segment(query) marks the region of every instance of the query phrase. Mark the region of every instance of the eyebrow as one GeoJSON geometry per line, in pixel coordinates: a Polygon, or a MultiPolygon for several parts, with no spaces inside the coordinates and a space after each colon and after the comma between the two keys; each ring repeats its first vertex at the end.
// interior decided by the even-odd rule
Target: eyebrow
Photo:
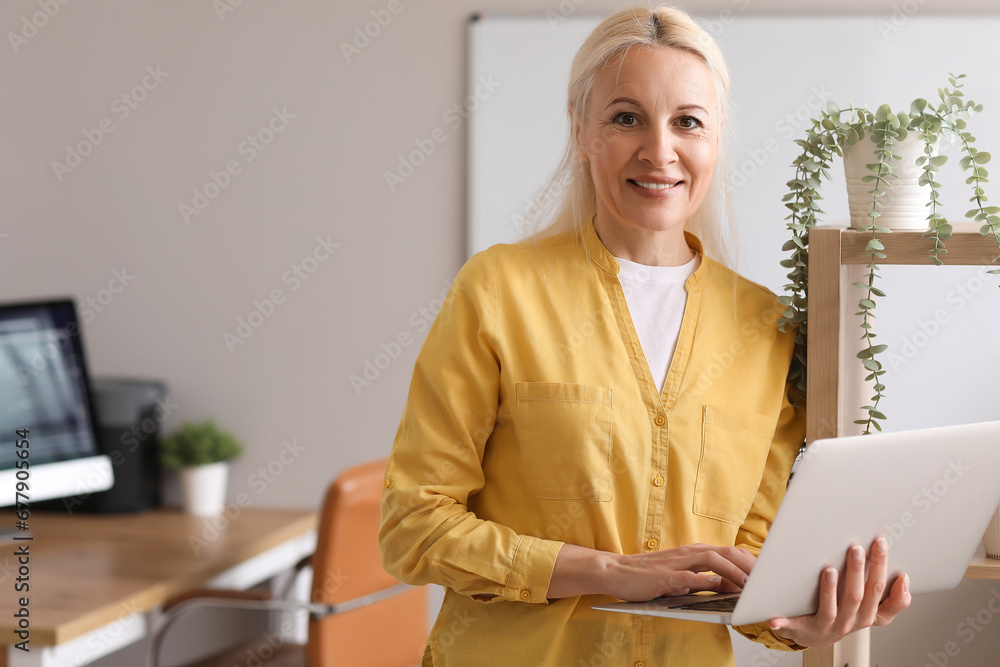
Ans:
{"type": "MultiPolygon", "coordinates": [[[[618,103],[626,103],[640,108],[642,105],[634,99],[626,97],[616,97],[606,105],[605,110],[618,103]]],[[[707,114],[708,112],[706,108],[697,104],[686,104],[677,107],[677,111],[699,110],[707,114]]]]}

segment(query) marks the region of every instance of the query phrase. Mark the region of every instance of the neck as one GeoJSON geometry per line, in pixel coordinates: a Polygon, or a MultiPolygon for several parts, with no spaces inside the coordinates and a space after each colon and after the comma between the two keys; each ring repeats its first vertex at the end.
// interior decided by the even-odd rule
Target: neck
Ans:
{"type": "Polygon", "coordinates": [[[613,256],[648,266],[679,266],[690,262],[696,254],[687,244],[681,224],[665,230],[652,230],[633,228],[604,221],[598,215],[594,221],[595,231],[602,242],[613,256]]]}

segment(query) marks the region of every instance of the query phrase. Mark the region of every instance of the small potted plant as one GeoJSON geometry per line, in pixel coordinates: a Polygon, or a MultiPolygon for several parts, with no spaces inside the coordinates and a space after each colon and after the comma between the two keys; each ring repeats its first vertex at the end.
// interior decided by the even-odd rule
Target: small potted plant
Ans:
{"type": "Polygon", "coordinates": [[[983,185],[988,182],[989,153],[977,149],[966,122],[972,113],[982,111],[982,106],[964,98],[962,75],[948,77],[950,86],[938,90],[939,103],[933,105],[922,99],[914,100],[908,112],[893,112],[887,104],[874,111],[853,106],[843,109],[831,102],[797,143],[802,149],[792,166],[796,169],[795,178],[788,182],[789,192],[783,199],[790,213],[786,218],[792,237],[782,248],[791,255],[780,263],[790,270],[784,295],[778,299],[786,308],[778,323],[783,331],[788,323],[797,326],[795,378],[798,391],[797,403],[804,403],[806,386],[806,348],[808,333],[808,234],[819,222],[822,179],[830,180],[829,170],[835,156],[844,156],[852,226],[869,236],[865,253],[869,260],[863,280],[853,284],[860,290],[857,313],[864,347],[856,355],[865,369],[874,394],[862,409],[868,416],[854,422],[863,425],[865,434],[880,429],[885,416],[878,408],[885,389],[882,376],[886,373],[879,358],[888,346],[875,343],[874,323],[876,300],[886,295],[878,286],[879,260],[886,259],[885,247],[878,235],[914,227],[913,217],[928,239],[928,261],[942,265],[941,255],[947,252],[945,242],[953,233],[952,224],[941,211],[940,186],[935,177],[948,158],[936,152],[941,135],[954,141],[963,154],[958,166],[969,174],[966,182],[970,187],[972,208],[964,216],[980,225],[979,232],[997,246],[998,255],[993,261],[1000,264],[1000,207],[988,205],[983,185]]]}
{"type": "Polygon", "coordinates": [[[161,440],[161,459],[164,465],[179,471],[185,512],[198,516],[216,516],[224,510],[229,461],[240,455],[244,448],[233,436],[217,427],[212,420],[199,423],[185,423],[180,430],[161,440]]]}

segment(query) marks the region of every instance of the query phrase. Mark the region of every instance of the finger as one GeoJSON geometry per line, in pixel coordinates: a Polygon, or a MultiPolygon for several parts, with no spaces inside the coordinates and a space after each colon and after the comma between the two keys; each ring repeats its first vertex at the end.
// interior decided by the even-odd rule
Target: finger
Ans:
{"type": "Polygon", "coordinates": [[[891,588],[889,597],[879,606],[874,625],[885,625],[892,621],[895,616],[908,607],[912,599],[909,590],[909,576],[904,574],[897,577],[891,588]]]}
{"type": "Polygon", "coordinates": [[[678,559],[677,564],[685,569],[700,572],[710,570],[730,581],[741,589],[747,580],[748,574],[732,562],[715,551],[707,551],[700,554],[678,559]]]}
{"type": "MultiPolygon", "coordinates": [[[[819,605],[815,614],[805,615],[794,617],[779,617],[770,620],[770,626],[773,631],[784,630],[783,637],[793,633],[805,636],[825,635],[837,617],[837,586],[839,578],[839,572],[834,568],[828,567],[821,573],[819,588],[819,605]]],[[[809,645],[807,638],[796,642],[804,645],[809,645]]]]}
{"type": "Polygon", "coordinates": [[[700,591],[714,591],[721,592],[720,588],[729,582],[719,575],[700,573],[684,570],[680,570],[671,573],[665,577],[665,590],[660,594],[670,596],[684,595],[700,591]]]}
{"type": "Polygon", "coordinates": [[[879,538],[873,542],[870,555],[870,563],[866,585],[866,590],[864,598],[858,610],[857,617],[858,629],[872,625],[875,621],[886,585],[888,557],[888,545],[885,538],[879,538]]]}
{"type": "Polygon", "coordinates": [[[710,553],[715,553],[735,565],[746,574],[750,573],[756,560],[756,556],[746,548],[731,546],[721,546],[698,543],[677,550],[680,554],[687,555],[704,555],[710,553]]]}
{"type": "Polygon", "coordinates": [[[859,545],[854,545],[848,551],[846,574],[844,576],[843,596],[838,600],[837,620],[834,624],[836,631],[842,634],[850,633],[855,629],[856,615],[864,598],[865,590],[865,579],[864,575],[865,559],[865,550],[859,545]]]}

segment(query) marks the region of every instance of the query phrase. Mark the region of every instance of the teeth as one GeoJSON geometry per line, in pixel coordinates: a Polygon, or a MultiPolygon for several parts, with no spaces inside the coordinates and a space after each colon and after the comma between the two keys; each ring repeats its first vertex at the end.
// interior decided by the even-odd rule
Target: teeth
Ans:
{"type": "Polygon", "coordinates": [[[677,183],[672,184],[658,183],[649,183],[633,180],[633,182],[640,186],[648,189],[659,190],[663,190],[668,189],[674,187],[677,183]]]}

